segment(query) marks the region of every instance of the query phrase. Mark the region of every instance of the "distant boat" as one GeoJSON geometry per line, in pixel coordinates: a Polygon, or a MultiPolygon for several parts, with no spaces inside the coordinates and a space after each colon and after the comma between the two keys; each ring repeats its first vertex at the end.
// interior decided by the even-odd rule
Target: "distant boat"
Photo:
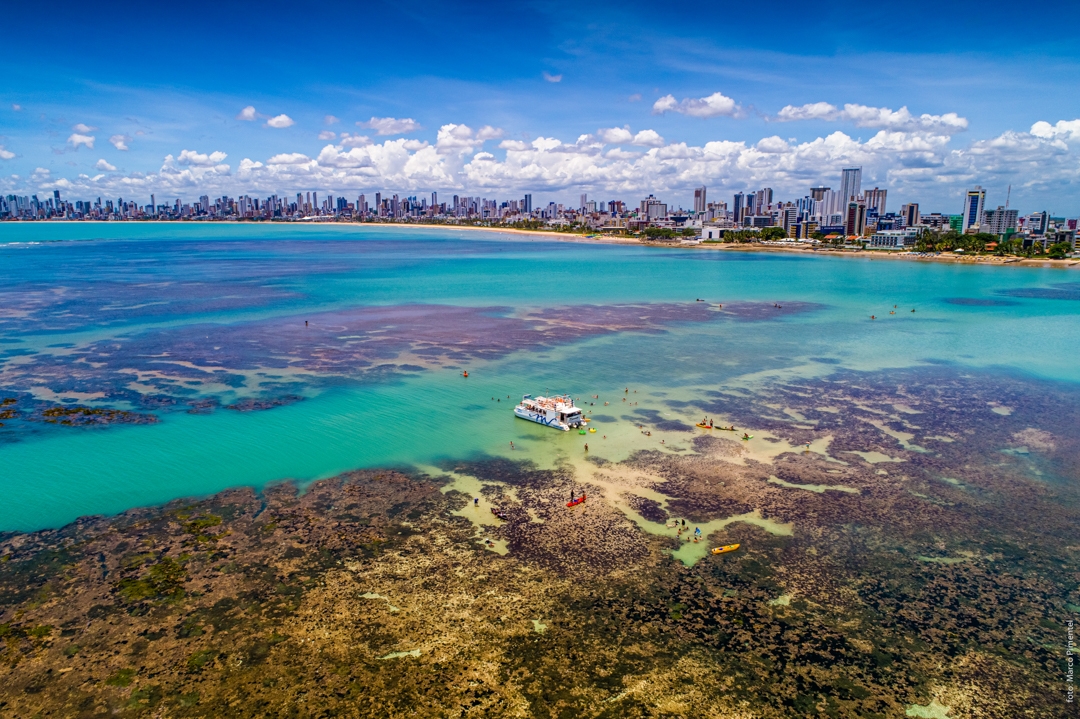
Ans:
{"type": "Polygon", "coordinates": [[[584,494],[580,497],[572,500],[567,503],[566,507],[572,507],[576,506],[585,502],[588,495],[584,494]]]}
{"type": "Polygon", "coordinates": [[[732,552],[739,549],[741,545],[737,543],[737,544],[719,546],[711,550],[712,554],[718,555],[725,553],[732,552]]]}
{"type": "Polygon", "coordinates": [[[584,426],[584,420],[580,409],[575,406],[572,398],[567,395],[558,395],[550,397],[538,397],[534,398],[530,395],[524,395],[522,401],[514,408],[515,416],[568,432],[572,428],[580,428],[584,426]]]}

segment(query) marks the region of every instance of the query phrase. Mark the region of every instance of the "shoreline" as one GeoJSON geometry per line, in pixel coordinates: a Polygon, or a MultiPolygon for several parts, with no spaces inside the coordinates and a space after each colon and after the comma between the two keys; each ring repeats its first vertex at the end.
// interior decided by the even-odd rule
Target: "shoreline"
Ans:
{"type": "MultiPolygon", "coordinates": [[[[761,245],[752,243],[725,243],[717,242],[690,244],[678,242],[649,242],[629,237],[607,237],[600,235],[593,237],[575,233],[466,225],[414,223],[322,222],[253,222],[230,220],[203,221],[147,220],[149,224],[192,225],[217,224],[263,226],[339,227],[343,229],[368,228],[450,230],[508,234],[526,237],[541,237],[552,241],[584,244],[656,247],[672,249],[775,253],[810,256],[824,255],[875,260],[879,259],[969,265],[1014,266],[1067,269],[1080,265],[1080,258],[1059,259],[988,255],[961,255],[943,254],[932,256],[920,256],[884,250],[848,250],[833,248],[823,249],[761,245]]],[[[32,223],[25,221],[14,222],[32,224],[38,222],[72,224],[87,224],[86,220],[45,220],[32,223]]]]}

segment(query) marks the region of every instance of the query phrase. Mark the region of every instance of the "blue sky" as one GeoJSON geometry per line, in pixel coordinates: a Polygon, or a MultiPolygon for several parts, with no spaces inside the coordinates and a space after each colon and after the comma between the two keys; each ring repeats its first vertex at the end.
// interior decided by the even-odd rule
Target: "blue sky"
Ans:
{"type": "Polygon", "coordinates": [[[32,192],[58,188],[73,198],[157,195],[189,200],[200,194],[323,192],[454,192],[507,198],[531,191],[538,200],[575,201],[580,193],[635,202],[648,191],[687,204],[693,185],[707,184],[711,198],[726,199],[736,191],[772,185],[781,197],[802,196],[812,184],[836,185],[840,166],[863,165],[866,182],[890,188],[890,209],[917,200],[928,210],[957,212],[963,189],[977,183],[989,188],[988,205],[1001,204],[1011,183],[1014,207],[1080,215],[1080,49],[1075,39],[1080,3],[1049,2],[1034,12],[991,2],[772,4],[676,2],[662,3],[445,3],[402,6],[356,3],[188,3],[181,6],[135,3],[20,5],[6,8],[0,55],[5,78],[0,96],[0,191],[32,192]]]}

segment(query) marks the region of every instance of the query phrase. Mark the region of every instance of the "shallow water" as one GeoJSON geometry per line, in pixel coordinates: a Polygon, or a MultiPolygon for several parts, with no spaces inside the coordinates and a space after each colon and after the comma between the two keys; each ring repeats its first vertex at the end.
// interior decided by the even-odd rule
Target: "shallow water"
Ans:
{"type": "MultiPolygon", "coordinates": [[[[692,435],[666,423],[693,425],[701,414],[680,404],[714,393],[750,393],[772,378],[824,376],[843,368],[883,372],[926,363],[950,363],[974,368],[1005,367],[1049,379],[1080,382],[1077,293],[1046,291],[1075,279],[1062,269],[959,266],[840,257],[740,253],[579,244],[448,229],[202,225],[3,223],[0,234],[0,394],[31,394],[42,400],[155,412],[158,424],[83,428],[6,421],[0,432],[0,531],[57,526],[85,514],[112,512],[235,486],[322,478],[356,467],[432,465],[448,459],[497,454],[531,459],[543,467],[581,454],[584,441],[603,457],[617,460],[642,447],[688,452],[692,435]],[[277,324],[365,307],[422,303],[486,309],[494,321],[548,308],[648,303],[690,303],[701,297],[711,303],[751,303],[778,314],[672,317],[655,330],[596,333],[554,341],[511,340],[509,350],[429,361],[427,356],[388,348],[386,364],[417,366],[380,373],[271,367],[240,345],[222,371],[190,370],[183,380],[155,386],[147,368],[161,367],[143,348],[125,385],[83,373],[76,353],[95,343],[128,342],[159,332],[152,346],[180,361],[203,325],[220,328],[223,345],[261,321],[260,337],[275,337],[277,324]],[[591,402],[598,434],[559,433],[513,418],[511,408],[521,394],[564,391],[591,402]],[[203,414],[139,408],[131,397],[165,390],[188,403],[211,397],[226,403],[290,393],[306,399],[263,411],[239,412],[218,408],[203,414]],[[654,429],[650,438],[635,429],[640,422],[654,429]],[[788,313],[797,301],[817,306],[788,313]]],[[[749,451],[766,458],[780,450],[765,442],[768,433],[754,432],[749,451]]],[[[484,330],[482,318],[451,338],[466,347],[484,330]]],[[[889,430],[899,446],[914,449],[905,433],[889,430]]]]}

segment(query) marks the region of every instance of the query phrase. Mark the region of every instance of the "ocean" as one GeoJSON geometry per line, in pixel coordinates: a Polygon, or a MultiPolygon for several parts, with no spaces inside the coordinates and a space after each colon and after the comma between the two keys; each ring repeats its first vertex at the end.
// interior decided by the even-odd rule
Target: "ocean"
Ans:
{"type": "Polygon", "coordinates": [[[539,237],[432,227],[223,224],[4,223],[0,225],[0,395],[15,409],[0,429],[0,532],[57,527],[89,514],[108,514],[233,487],[325,478],[354,468],[440,466],[481,457],[513,457],[547,467],[580,455],[585,441],[594,456],[621,459],[655,439],[640,427],[669,431],[674,452],[678,432],[703,418],[698,401],[707,396],[718,423],[724,422],[722,397],[745,397],[777,379],[826,377],[849,371],[880,375],[943,366],[989,378],[1001,373],[1072,385],[1080,381],[1080,283],[1073,272],[1057,268],[958,265],[850,256],[738,252],[561,242],[539,237]],[[514,418],[511,409],[522,394],[569,393],[586,402],[598,434],[558,433],[514,418]],[[101,408],[89,426],[63,408],[101,408]]]}

